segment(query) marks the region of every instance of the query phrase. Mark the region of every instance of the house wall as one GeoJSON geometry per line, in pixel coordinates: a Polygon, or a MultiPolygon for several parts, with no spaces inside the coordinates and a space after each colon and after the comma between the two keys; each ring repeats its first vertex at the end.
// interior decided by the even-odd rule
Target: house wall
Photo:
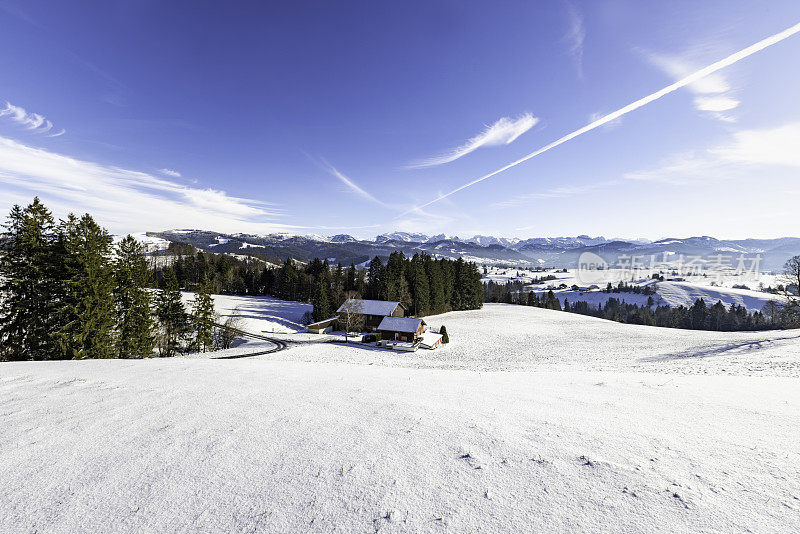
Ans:
{"type": "Polygon", "coordinates": [[[395,335],[397,335],[397,341],[413,341],[423,333],[423,326],[421,323],[416,333],[403,332],[399,332],[387,330],[378,330],[381,335],[382,339],[389,340],[395,340],[395,335]]]}

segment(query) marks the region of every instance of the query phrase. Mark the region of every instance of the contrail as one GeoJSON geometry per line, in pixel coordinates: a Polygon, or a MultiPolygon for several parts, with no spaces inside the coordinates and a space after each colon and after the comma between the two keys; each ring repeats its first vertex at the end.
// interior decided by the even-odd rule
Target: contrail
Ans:
{"type": "Polygon", "coordinates": [[[733,64],[749,56],[800,32],[800,22],[787,29],[764,39],[748,47],[691,74],[662,89],[604,116],[599,119],[552,142],[527,155],[488,174],[484,175],[426,203],[408,210],[394,218],[398,218],[428,206],[457,193],[480,182],[484,181],[583,134],[599,127],[643,106],[715,72],[733,64]]]}

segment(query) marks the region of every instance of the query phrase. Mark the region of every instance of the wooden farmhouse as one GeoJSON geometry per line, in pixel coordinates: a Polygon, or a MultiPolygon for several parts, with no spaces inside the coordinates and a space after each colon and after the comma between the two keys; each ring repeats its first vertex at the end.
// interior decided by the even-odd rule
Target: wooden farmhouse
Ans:
{"type": "Polygon", "coordinates": [[[349,299],[338,308],[337,313],[340,319],[340,323],[345,322],[341,320],[346,313],[356,313],[364,317],[364,330],[375,332],[385,317],[393,317],[402,318],[405,314],[405,308],[400,302],[359,299],[349,299]]]}
{"type": "Polygon", "coordinates": [[[377,328],[378,333],[380,333],[382,339],[388,340],[415,342],[423,334],[425,323],[422,319],[418,318],[404,317],[397,317],[387,316],[382,320],[377,328]]]}

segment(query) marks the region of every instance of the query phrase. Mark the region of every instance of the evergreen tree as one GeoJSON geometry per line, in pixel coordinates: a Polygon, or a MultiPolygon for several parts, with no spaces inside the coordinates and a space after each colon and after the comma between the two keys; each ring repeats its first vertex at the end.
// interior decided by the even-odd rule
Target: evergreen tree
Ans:
{"type": "Polygon", "coordinates": [[[314,287],[312,299],[313,308],[312,317],[315,322],[330,318],[333,314],[333,310],[328,292],[328,286],[325,276],[321,275],[317,277],[317,281],[314,287]]]}
{"type": "Polygon", "coordinates": [[[214,302],[210,294],[211,282],[207,277],[200,285],[198,290],[192,302],[191,320],[194,337],[192,345],[195,350],[205,352],[213,347],[214,338],[213,333],[215,322],[214,302]]]}
{"type": "Polygon", "coordinates": [[[447,332],[446,328],[443,324],[440,328],[439,332],[442,336],[442,343],[445,344],[449,343],[449,336],[447,332]]]}
{"type": "Polygon", "coordinates": [[[154,346],[154,337],[151,313],[151,297],[147,287],[149,276],[147,261],[144,254],[144,247],[129,235],[116,246],[116,259],[114,263],[114,274],[115,282],[114,293],[116,332],[115,355],[119,358],[133,358],[150,356],[154,346]]]}
{"type": "Polygon", "coordinates": [[[172,356],[181,349],[181,343],[188,330],[188,317],[182,301],[174,271],[170,270],[165,272],[164,287],[158,295],[156,306],[156,316],[158,320],[160,330],[157,340],[157,345],[160,356],[165,357],[172,356]]]}
{"type": "Polygon", "coordinates": [[[385,268],[382,262],[378,256],[375,256],[370,262],[368,268],[366,292],[366,298],[376,300],[386,300],[386,286],[384,278],[384,272],[385,268]]]}
{"type": "Polygon", "coordinates": [[[431,313],[442,313],[448,311],[444,290],[444,282],[440,264],[426,255],[425,260],[425,267],[429,282],[430,306],[431,313]]]}
{"type": "Polygon", "coordinates": [[[2,241],[3,255],[0,259],[3,307],[0,319],[0,358],[20,360],[58,358],[59,354],[53,333],[57,329],[56,314],[59,297],[60,266],[55,254],[55,236],[53,216],[37,197],[22,211],[17,205],[12,209],[2,241]]]}
{"type": "Polygon", "coordinates": [[[412,260],[413,271],[412,272],[413,285],[412,289],[413,301],[413,310],[415,316],[423,315],[430,310],[430,290],[428,276],[425,270],[423,260],[419,255],[415,254],[412,260]]]}
{"type": "Polygon", "coordinates": [[[60,240],[63,244],[63,263],[64,277],[63,296],[58,315],[60,327],[56,334],[59,347],[64,357],[74,359],[113,357],[114,302],[113,297],[114,282],[109,258],[111,250],[111,238],[107,231],[100,227],[88,213],[78,219],[71,215],[59,227],[60,240]]]}

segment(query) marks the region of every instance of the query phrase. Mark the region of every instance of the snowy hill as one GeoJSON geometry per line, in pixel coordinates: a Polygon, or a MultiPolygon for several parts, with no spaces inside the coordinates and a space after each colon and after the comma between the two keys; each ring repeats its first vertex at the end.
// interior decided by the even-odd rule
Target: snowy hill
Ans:
{"type": "Polygon", "coordinates": [[[518,306],[488,305],[484,310],[429,317],[430,325],[446,324],[453,342],[444,349],[405,354],[326,343],[295,344],[293,349],[253,359],[217,360],[196,357],[134,361],[111,360],[7,363],[0,365],[0,402],[3,407],[0,467],[0,532],[161,531],[375,532],[481,531],[500,532],[793,532],[800,506],[800,425],[796,424],[800,405],[800,340],[795,332],[726,333],[687,331],[626,325],[559,312],[518,306]]]}

